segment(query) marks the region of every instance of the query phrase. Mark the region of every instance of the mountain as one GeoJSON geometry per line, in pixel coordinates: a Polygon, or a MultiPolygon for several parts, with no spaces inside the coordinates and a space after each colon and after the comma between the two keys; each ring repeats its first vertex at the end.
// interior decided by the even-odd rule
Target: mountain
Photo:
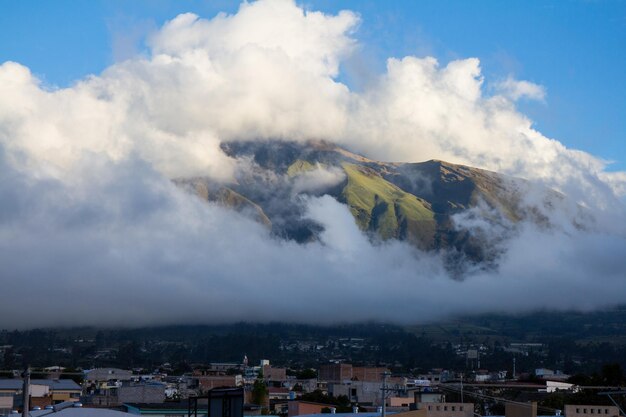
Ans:
{"type": "Polygon", "coordinates": [[[487,267],[497,258],[502,237],[515,230],[516,224],[525,219],[550,227],[547,212],[564,197],[554,191],[542,189],[538,205],[524,203],[525,194],[532,189],[527,181],[484,170],[437,160],[415,163],[393,163],[376,161],[349,151],[331,143],[320,141],[301,143],[285,141],[249,142],[229,142],[222,144],[223,151],[231,157],[244,162],[234,181],[226,184],[217,183],[208,178],[186,178],[174,180],[177,184],[190,190],[205,200],[216,202],[247,214],[269,227],[276,236],[301,242],[315,240],[323,229],[321,225],[304,217],[306,206],[300,195],[329,195],[347,206],[361,229],[369,233],[373,240],[403,239],[423,250],[446,252],[450,269],[457,269],[467,263],[487,267]]]}

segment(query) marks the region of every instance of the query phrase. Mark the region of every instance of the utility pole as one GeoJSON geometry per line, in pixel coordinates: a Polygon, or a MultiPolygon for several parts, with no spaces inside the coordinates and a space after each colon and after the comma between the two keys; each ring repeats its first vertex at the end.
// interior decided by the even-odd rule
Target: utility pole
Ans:
{"type": "Polygon", "coordinates": [[[460,387],[461,399],[461,403],[464,403],[463,388],[463,378],[464,376],[462,372],[461,374],[461,382],[460,387]]]}
{"type": "Polygon", "coordinates": [[[29,410],[30,406],[29,402],[30,386],[30,369],[27,365],[26,368],[22,374],[23,380],[23,404],[22,417],[29,417],[29,410]]]}
{"type": "Polygon", "coordinates": [[[382,391],[382,402],[381,417],[386,417],[386,395],[388,390],[387,385],[387,378],[390,374],[387,372],[385,372],[381,375],[383,375],[383,383],[381,391],[382,391]]]}

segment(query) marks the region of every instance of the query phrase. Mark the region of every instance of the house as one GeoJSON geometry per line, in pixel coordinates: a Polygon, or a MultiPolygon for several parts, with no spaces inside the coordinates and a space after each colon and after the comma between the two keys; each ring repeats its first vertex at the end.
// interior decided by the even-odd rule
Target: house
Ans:
{"type": "MultiPolygon", "coordinates": [[[[31,400],[31,405],[43,407],[67,401],[78,402],[81,392],[81,387],[70,379],[53,380],[49,379],[31,379],[29,387],[29,393],[31,400]]],[[[0,379],[0,414],[7,414],[12,410],[22,405],[22,400],[23,380],[19,379],[0,379]]]]}
{"type": "Polygon", "coordinates": [[[326,364],[321,366],[319,372],[319,379],[328,382],[342,382],[350,380],[354,380],[368,382],[381,382],[383,378],[383,374],[389,372],[388,368],[378,367],[354,367],[350,364],[337,363],[333,364],[326,364]]]}
{"type": "Polygon", "coordinates": [[[395,396],[391,397],[388,397],[386,401],[386,406],[391,407],[403,407],[407,408],[411,406],[411,404],[415,404],[415,400],[413,396],[409,397],[406,397],[395,396]]]}
{"type": "Polygon", "coordinates": [[[318,374],[318,379],[321,380],[331,382],[339,382],[352,379],[352,364],[347,364],[337,363],[335,364],[329,364],[321,365],[318,374]]]}
{"type": "Polygon", "coordinates": [[[619,411],[618,407],[614,406],[585,405],[584,405],[565,405],[565,417],[619,417],[619,411]]]}
{"type": "MultiPolygon", "coordinates": [[[[559,381],[546,380],[546,385],[545,392],[552,393],[558,391],[568,391],[577,392],[579,391],[579,387],[573,384],[559,381]]],[[[543,391],[541,388],[539,391],[543,391]]]]}
{"type": "Polygon", "coordinates": [[[91,370],[85,371],[83,386],[85,392],[92,394],[98,390],[114,388],[120,386],[123,381],[129,381],[134,378],[131,371],[114,368],[98,368],[91,370]]]}
{"type": "Polygon", "coordinates": [[[421,403],[438,403],[445,402],[445,394],[438,391],[434,391],[430,389],[426,390],[419,390],[413,393],[414,397],[414,404],[421,403]]]}
{"type": "Polygon", "coordinates": [[[197,381],[197,385],[203,393],[215,388],[232,387],[238,387],[243,385],[243,379],[241,375],[224,375],[220,376],[200,376],[193,378],[197,381]]]}
{"type": "Polygon", "coordinates": [[[126,381],[114,386],[109,386],[95,390],[89,394],[82,397],[82,401],[88,405],[103,407],[114,407],[119,406],[125,403],[163,403],[165,400],[165,392],[167,385],[160,382],[138,382],[126,381]]]}
{"type": "Polygon", "coordinates": [[[328,392],[335,397],[342,395],[347,396],[352,403],[382,405],[382,382],[354,381],[348,381],[344,383],[328,383],[328,392]]]}
{"type": "Polygon", "coordinates": [[[282,382],[287,380],[286,372],[286,368],[273,367],[268,364],[263,366],[263,377],[266,381],[273,382],[282,382]]]}
{"type": "Polygon", "coordinates": [[[270,400],[281,400],[285,401],[290,399],[292,395],[290,390],[286,388],[280,387],[269,387],[268,390],[268,396],[270,400]]]}
{"type": "Polygon", "coordinates": [[[441,403],[437,402],[437,403],[416,403],[416,409],[425,411],[424,417],[473,417],[474,413],[474,403],[449,403],[445,402],[441,403]]]}

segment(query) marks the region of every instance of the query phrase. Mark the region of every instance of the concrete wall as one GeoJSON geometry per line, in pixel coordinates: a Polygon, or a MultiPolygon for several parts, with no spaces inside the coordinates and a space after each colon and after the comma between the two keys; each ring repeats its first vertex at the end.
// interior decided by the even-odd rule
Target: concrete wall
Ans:
{"type": "Polygon", "coordinates": [[[474,407],[474,403],[417,403],[417,410],[426,410],[426,417],[473,417],[474,407]]]}
{"type": "Polygon", "coordinates": [[[333,383],[335,384],[329,384],[328,391],[334,396],[344,395],[348,397],[351,402],[367,403],[371,403],[375,405],[382,405],[381,392],[382,382],[377,382],[352,381],[345,384],[333,383]]]}
{"type": "Polygon", "coordinates": [[[445,402],[445,395],[439,392],[418,392],[420,391],[414,393],[414,403],[426,403],[445,402]]]}
{"type": "Polygon", "coordinates": [[[284,381],[287,379],[286,374],[286,368],[275,368],[270,365],[264,365],[263,368],[263,375],[265,380],[270,381],[284,381]]]}
{"type": "Polygon", "coordinates": [[[383,367],[352,367],[352,378],[360,381],[377,382],[382,381],[383,377],[383,373],[388,372],[388,369],[383,367]]]}
{"type": "Polygon", "coordinates": [[[4,393],[0,393],[0,414],[8,414],[12,409],[13,411],[13,394],[4,393]]]}
{"type": "Polygon", "coordinates": [[[389,397],[387,400],[387,406],[394,407],[407,407],[415,402],[415,399],[412,397],[389,397]]]}
{"type": "Polygon", "coordinates": [[[301,415],[316,414],[321,413],[321,410],[326,407],[330,408],[333,406],[323,404],[313,403],[298,401],[290,401],[288,404],[288,417],[293,417],[301,415]]]}
{"type": "Polygon", "coordinates": [[[319,377],[320,380],[332,382],[341,382],[354,379],[359,381],[370,382],[378,382],[382,381],[382,374],[389,371],[387,368],[381,367],[354,367],[350,364],[329,364],[320,366],[319,377]]]}
{"type": "Polygon", "coordinates": [[[319,380],[341,382],[339,381],[350,380],[352,377],[352,365],[348,364],[327,364],[320,367],[318,378],[319,380]]]}
{"type": "Polygon", "coordinates": [[[240,385],[242,381],[240,375],[235,375],[231,376],[207,376],[197,377],[199,385],[202,391],[207,391],[214,388],[227,387],[235,387],[240,385]]]}
{"type": "Polygon", "coordinates": [[[565,405],[565,417],[619,417],[619,409],[614,406],[583,405],[565,405]]]}
{"type": "Polygon", "coordinates": [[[122,404],[127,403],[163,403],[165,400],[165,385],[157,384],[159,385],[149,385],[125,386],[118,389],[118,403],[122,404]]]}
{"type": "Polygon", "coordinates": [[[49,386],[45,385],[38,385],[33,384],[29,385],[29,392],[31,397],[43,397],[49,395],[50,390],[49,386]]]}

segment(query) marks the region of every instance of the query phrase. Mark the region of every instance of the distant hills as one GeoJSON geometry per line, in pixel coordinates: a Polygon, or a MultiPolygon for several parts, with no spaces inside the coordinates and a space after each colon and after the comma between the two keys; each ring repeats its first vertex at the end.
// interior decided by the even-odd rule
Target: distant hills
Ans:
{"type": "Polygon", "coordinates": [[[192,191],[204,200],[216,202],[248,215],[270,228],[273,234],[302,243],[317,239],[324,227],[305,217],[305,204],[299,196],[328,194],[348,207],[360,229],[370,234],[373,240],[397,239],[406,241],[423,250],[445,252],[450,270],[461,272],[467,263],[488,267],[498,258],[500,242],[524,219],[545,227],[550,227],[549,214],[565,197],[555,191],[539,188],[540,198],[533,198],[534,204],[525,203],[525,197],[533,187],[528,181],[485,170],[436,160],[414,163],[397,163],[376,161],[324,141],[314,141],[303,143],[284,141],[227,142],[221,145],[227,155],[247,162],[246,168],[239,171],[235,180],[229,183],[218,183],[207,177],[179,178],[175,180],[177,184],[192,191]]]}

